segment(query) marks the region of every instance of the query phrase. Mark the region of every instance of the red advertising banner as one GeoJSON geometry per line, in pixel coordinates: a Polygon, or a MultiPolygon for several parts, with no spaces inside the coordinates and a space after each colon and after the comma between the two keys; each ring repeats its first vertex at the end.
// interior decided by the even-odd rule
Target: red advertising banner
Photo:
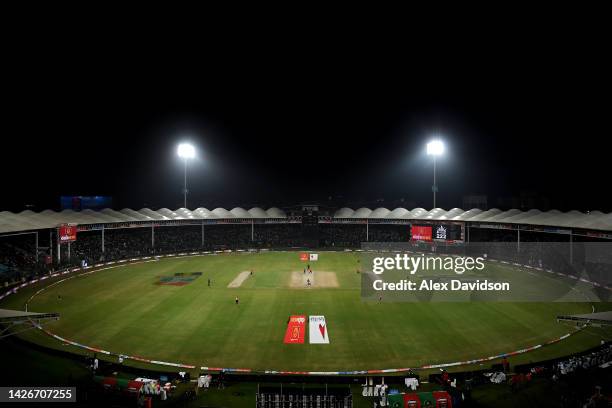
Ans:
{"type": "Polygon", "coordinates": [[[289,319],[284,339],[284,344],[303,344],[305,336],[305,322],[306,320],[304,315],[292,315],[289,319]]]}
{"type": "Polygon", "coordinates": [[[300,256],[300,260],[303,261],[308,261],[309,259],[309,254],[307,253],[301,253],[300,256]]]}
{"type": "Polygon", "coordinates": [[[430,226],[422,226],[412,225],[411,230],[411,235],[413,240],[428,241],[432,241],[432,227],[430,226]]]}
{"type": "Polygon", "coordinates": [[[77,237],[77,226],[75,225],[63,224],[59,226],[59,239],[60,243],[64,243],[76,241],[77,237]]]}

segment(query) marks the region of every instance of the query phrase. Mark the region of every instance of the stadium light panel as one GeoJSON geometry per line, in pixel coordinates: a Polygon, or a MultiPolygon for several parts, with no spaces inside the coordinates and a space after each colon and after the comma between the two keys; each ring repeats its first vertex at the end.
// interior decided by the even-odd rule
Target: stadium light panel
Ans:
{"type": "Polygon", "coordinates": [[[443,154],[444,152],[444,144],[439,140],[433,140],[427,144],[427,153],[428,155],[439,156],[443,154]]]}
{"type": "Polygon", "coordinates": [[[180,143],[177,150],[178,156],[184,159],[193,159],[195,156],[195,149],[193,145],[186,143],[180,143]]]}

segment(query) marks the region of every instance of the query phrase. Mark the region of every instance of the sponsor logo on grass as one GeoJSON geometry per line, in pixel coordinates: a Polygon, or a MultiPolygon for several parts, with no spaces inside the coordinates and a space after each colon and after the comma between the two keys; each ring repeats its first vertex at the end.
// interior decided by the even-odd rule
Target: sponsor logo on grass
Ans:
{"type": "Polygon", "coordinates": [[[305,336],[305,320],[306,320],[304,315],[292,315],[289,319],[284,339],[284,344],[303,344],[305,336]]]}
{"type": "Polygon", "coordinates": [[[324,316],[309,316],[309,343],[314,344],[328,344],[330,343],[328,331],[325,318],[324,316]]]}
{"type": "Polygon", "coordinates": [[[183,286],[188,284],[192,282],[201,276],[203,272],[194,272],[190,273],[175,273],[174,276],[162,276],[158,277],[158,281],[157,284],[162,285],[179,286],[183,286]]]}
{"type": "Polygon", "coordinates": [[[318,259],[319,254],[317,253],[300,253],[300,260],[303,261],[317,261],[318,259]]]}

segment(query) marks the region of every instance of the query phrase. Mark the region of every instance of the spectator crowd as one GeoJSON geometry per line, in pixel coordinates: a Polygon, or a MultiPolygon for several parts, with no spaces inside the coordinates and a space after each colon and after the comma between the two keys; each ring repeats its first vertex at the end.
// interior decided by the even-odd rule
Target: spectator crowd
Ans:
{"type": "MultiPolygon", "coordinates": [[[[609,285],[612,274],[612,257],[608,242],[581,242],[578,238],[572,245],[574,252],[570,254],[567,236],[547,233],[521,232],[521,239],[525,241],[519,244],[516,230],[470,228],[466,234],[469,238],[469,245],[459,245],[445,242],[427,243],[410,241],[410,226],[406,224],[364,223],[322,223],[305,226],[298,222],[268,224],[264,223],[233,224],[221,222],[213,225],[164,225],[125,228],[109,228],[86,231],[79,231],[76,242],[60,246],[61,265],[57,265],[57,254],[53,252],[54,264],[49,263],[53,250],[57,251],[56,238],[46,247],[40,247],[37,254],[33,235],[0,236],[0,284],[5,285],[23,281],[61,266],[88,264],[134,257],[187,251],[250,248],[291,248],[317,246],[324,248],[361,248],[363,243],[398,243],[416,251],[433,251],[463,255],[475,255],[488,254],[489,258],[542,268],[576,276],[586,273],[591,280],[609,285]]],[[[49,231],[44,231],[40,237],[49,236],[49,231]]]]}

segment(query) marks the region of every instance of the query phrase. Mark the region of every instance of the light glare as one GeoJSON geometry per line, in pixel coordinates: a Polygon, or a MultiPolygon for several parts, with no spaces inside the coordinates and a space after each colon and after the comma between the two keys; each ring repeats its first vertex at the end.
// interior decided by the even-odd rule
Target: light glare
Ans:
{"type": "Polygon", "coordinates": [[[438,156],[443,154],[444,152],[444,144],[439,140],[433,140],[427,144],[427,154],[430,155],[438,156]]]}
{"type": "Polygon", "coordinates": [[[178,156],[184,159],[193,159],[195,156],[195,149],[193,145],[186,143],[180,143],[177,150],[178,156]]]}

